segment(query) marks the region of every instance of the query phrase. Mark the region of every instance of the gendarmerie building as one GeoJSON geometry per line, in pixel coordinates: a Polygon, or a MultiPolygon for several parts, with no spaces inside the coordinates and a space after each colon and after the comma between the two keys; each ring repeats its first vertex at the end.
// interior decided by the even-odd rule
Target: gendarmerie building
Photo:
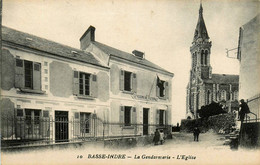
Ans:
{"type": "Polygon", "coordinates": [[[80,39],[80,50],[29,34],[6,27],[2,27],[1,96],[1,130],[2,142],[6,142],[7,145],[36,142],[51,143],[78,141],[82,141],[93,138],[105,138],[114,137],[151,135],[157,127],[166,131],[171,128],[166,126],[171,124],[171,89],[173,74],[145,59],[144,53],[136,50],[132,53],[127,53],[95,41],[95,28],[90,26],[80,39]]]}
{"type": "Polygon", "coordinates": [[[207,29],[203,17],[203,10],[202,5],[200,3],[199,16],[193,39],[190,49],[192,61],[191,64],[190,77],[189,82],[187,87],[186,110],[186,118],[189,119],[198,118],[199,116],[197,112],[201,107],[209,104],[214,101],[215,102],[220,102],[225,108],[229,112],[238,107],[238,95],[239,77],[238,75],[216,74],[212,74],[212,68],[210,64],[211,49],[212,43],[208,34],[207,29]]]}

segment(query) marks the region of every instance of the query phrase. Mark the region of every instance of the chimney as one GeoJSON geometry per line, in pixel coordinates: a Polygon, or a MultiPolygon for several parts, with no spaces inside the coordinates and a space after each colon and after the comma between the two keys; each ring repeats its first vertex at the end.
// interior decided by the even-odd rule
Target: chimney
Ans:
{"type": "Polygon", "coordinates": [[[80,49],[85,50],[86,50],[86,49],[90,43],[90,42],[95,41],[95,27],[91,26],[89,26],[89,27],[85,33],[84,33],[80,39],[80,49]]]}
{"type": "Polygon", "coordinates": [[[144,52],[138,51],[139,50],[135,50],[131,52],[137,57],[141,59],[144,59],[144,52]]]}

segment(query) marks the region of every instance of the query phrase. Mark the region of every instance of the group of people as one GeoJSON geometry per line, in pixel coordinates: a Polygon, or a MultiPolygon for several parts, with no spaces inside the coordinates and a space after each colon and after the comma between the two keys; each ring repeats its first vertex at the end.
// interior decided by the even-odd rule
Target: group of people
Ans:
{"type": "Polygon", "coordinates": [[[156,129],[153,141],[154,141],[154,145],[158,145],[159,141],[161,145],[163,144],[165,139],[163,130],[160,130],[160,133],[158,129],[156,129]]]}

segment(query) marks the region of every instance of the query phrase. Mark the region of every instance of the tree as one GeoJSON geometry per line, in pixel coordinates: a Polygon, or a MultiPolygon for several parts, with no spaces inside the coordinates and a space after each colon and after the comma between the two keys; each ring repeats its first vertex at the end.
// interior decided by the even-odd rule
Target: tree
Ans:
{"type": "Polygon", "coordinates": [[[212,102],[211,104],[204,106],[200,107],[202,108],[198,110],[199,116],[202,118],[206,118],[210,116],[216,115],[224,113],[228,113],[227,112],[223,110],[222,105],[218,104],[220,103],[212,102]]]}

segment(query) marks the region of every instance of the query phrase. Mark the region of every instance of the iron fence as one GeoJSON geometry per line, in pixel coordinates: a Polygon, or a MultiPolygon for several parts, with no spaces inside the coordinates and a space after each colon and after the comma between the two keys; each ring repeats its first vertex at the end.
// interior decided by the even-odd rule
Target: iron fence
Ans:
{"type": "Polygon", "coordinates": [[[104,140],[116,138],[135,137],[145,135],[150,135],[154,134],[155,129],[162,129],[166,137],[171,131],[171,125],[144,124],[134,124],[126,125],[123,123],[114,123],[104,122],[100,119],[96,117],[90,118],[87,120],[82,121],[80,120],[71,120],[61,119],[57,120],[49,118],[35,118],[33,119],[19,118],[2,118],[1,123],[1,137],[2,147],[5,148],[17,146],[49,145],[53,144],[62,143],[80,142],[98,140],[104,140]]]}
{"type": "Polygon", "coordinates": [[[245,123],[252,122],[258,122],[260,119],[258,118],[260,114],[259,115],[260,101],[260,94],[257,95],[247,100],[247,103],[249,108],[251,112],[248,115],[247,113],[244,121],[245,123]]]}

